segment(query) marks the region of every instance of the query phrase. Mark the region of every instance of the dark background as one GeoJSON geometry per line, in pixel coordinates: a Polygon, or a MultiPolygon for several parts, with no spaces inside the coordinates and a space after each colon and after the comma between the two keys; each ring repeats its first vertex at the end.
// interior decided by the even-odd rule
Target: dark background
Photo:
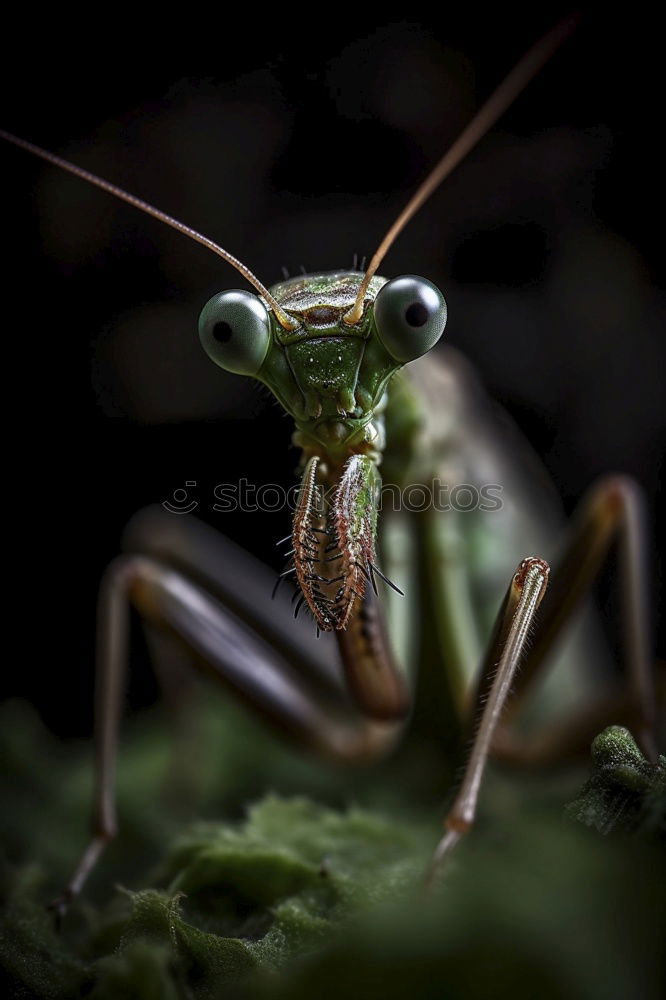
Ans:
{"type": "MultiPolygon", "coordinates": [[[[218,240],[269,284],[303,264],[311,271],[351,266],[353,255],[371,252],[407,197],[482,101],[535,39],[563,12],[556,9],[524,17],[503,6],[501,14],[447,12],[436,20],[345,11],[277,12],[267,21],[238,10],[214,23],[182,9],[179,23],[66,23],[5,24],[2,125],[108,178],[218,240]]],[[[9,146],[3,147],[4,318],[6,423],[5,630],[18,643],[3,671],[3,693],[31,697],[50,726],[67,735],[90,732],[96,587],[104,565],[116,554],[123,525],[140,506],[169,498],[187,480],[197,480],[198,512],[277,567],[274,542],[289,531],[287,515],[216,515],[211,511],[215,483],[236,481],[292,483],[297,454],[288,450],[291,427],[253,385],[213,368],[195,336],[199,309],[214,290],[242,284],[231,268],[174,232],[9,146]]],[[[450,306],[448,341],[464,351],[537,449],[570,510],[597,475],[618,469],[638,477],[656,516],[665,427],[663,294],[660,285],[663,168],[658,135],[660,73],[649,47],[657,26],[589,13],[577,33],[404,233],[381,268],[384,274],[419,273],[441,285],[450,306]]],[[[617,609],[610,573],[599,595],[612,631],[617,609]]],[[[664,530],[655,535],[655,606],[659,608],[664,530]]],[[[145,667],[134,692],[136,703],[153,696],[145,667]]]]}

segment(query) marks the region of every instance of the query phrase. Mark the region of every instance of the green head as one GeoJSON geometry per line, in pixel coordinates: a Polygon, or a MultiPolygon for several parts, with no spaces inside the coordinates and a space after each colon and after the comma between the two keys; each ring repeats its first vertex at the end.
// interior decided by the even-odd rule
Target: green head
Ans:
{"type": "Polygon", "coordinates": [[[303,448],[303,474],[293,530],[293,571],[320,629],[345,629],[358,601],[362,600],[367,579],[374,585],[374,547],[381,480],[377,468],[383,448],[383,412],[387,382],[400,367],[426,353],[440,339],[446,320],[446,304],[440,291],[425,279],[407,275],[391,280],[350,271],[301,276],[275,285],[264,297],[238,290],[222,292],[210,299],[200,315],[199,330],[203,347],[214,362],[226,370],[255,377],[267,385],[298,426],[293,440],[303,448]]]}
{"type": "Polygon", "coordinates": [[[359,321],[351,325],[345,321],[357,297],[363,274],[353,271],[301,276],[276,285],[269,290],[294,327],[288,330],[260,296],[239,289],[216,294],[204,307],[198,325],[203,348],[216,364],[228,371],[252,376],[266,384],[297,424],[300,443],[338,462],[353,452],[377,452],[381,450],[374,418],[389,379],[402,365],[426,353],[440,339],[446,320],[446,304],[440,291],[427,280],[410,275],[388,280],[375,275],[368,284],[359,321]]]}

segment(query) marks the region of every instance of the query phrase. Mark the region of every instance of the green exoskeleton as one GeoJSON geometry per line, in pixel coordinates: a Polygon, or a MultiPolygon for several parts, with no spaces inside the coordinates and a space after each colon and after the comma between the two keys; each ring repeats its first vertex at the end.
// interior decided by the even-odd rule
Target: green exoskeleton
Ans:
{"type": "MultiPolygon", "coordinates": [[[[515,759],[547,760],[556,752],[586,745],[604,722],[631,722],[647,755],[654,756],[654,708],[646,616],[641,499],[633,482],[617,476],[598,483],[582,506],[560,561],[552,571],[541,555],[544,535],[551,530],[543,503],[536,518],[488,424],[474,406],[475,381],[452,351],[436,360],[427,355],[445,330],[446,306],[442,293],[425,278],[409,275],[386,279],[377,271],[393,240],[433,191],[484,134],[570,32],[571,24],[554,29],[523,58],[424,182],[381,242],[367,269],[305,275],[267,289],[245,265],[204,236],[100,178],[5,132],[1,136],[145,211],[224,257],[255,289],[224,291],[213,297],[201,312],[200,335],[207,354],[223,369],[263,381],[295,423],[294,441],[301,450],[301,480],[285,574],[298,584],[298,603],[308,607],[316,627],[293,621],[288,597],[268,602],[261,567],[248,556],[195,521],[150,511],[137,516],[129,529],[129,552],[111,565],[102,582],[99,607],[97,757],[92,839],[56,906],[61,912],[78,892],[116,829],[114,780],[122,686],[127,660],[128,605],[133,605],[146,620],[175,634],[246,700],[302,743],[337,758],[352,760],[386,754],[401,733],[410,711],[420,628],[430,631],[434,652],[419,670],[436,669],[445,679],[455,713],[478,721],[464,776],[433,857],[429,878],[473,821],[482,777],[490,750],[515,759]],[[579,711],[558,732],[546,731],[524,746],[511,722],[533,678],[594,579],[615,536],[623,542],[630,693],[621,704],[579,711]],[[382,478],[402,489],[416,483],[503,484],[502,510],[464,515],[439,509],[433,493],[418,509],[380,510],[382,478]],[[314,631],[331,634],[317,644],[314,631]]],[[[571,655],[567,662],[574,681],[580,661],[571,655]]]]}
{"type": "Polygon", "coordinates": [[[280,284],[270,292],[289,321],[283,327],[256,296],[242,291],[222,292],[205,306],[200,319],[200,337],[209,356],[225,370],[253,376],[265,382],[297,425],[293,440],[302,452],[303,476],[293,535],[293,572],[320,630],[346,629],[357,600],[363,600],[364,579],[374,581],[374,551],[380,490],[379,468],[386,444],[384,421],[390,379],[404,364],[425,354],[440,339],[446,320],[446,305],[440,291],[427,280],[408,275],[388,281],[375,276],[368,286],[357,323],[345,321],[355,304],[361,282],[358,273],[340,273],[300,277],[280,284]],[[321,490],[329,500],[316,503],[321,490]]]}

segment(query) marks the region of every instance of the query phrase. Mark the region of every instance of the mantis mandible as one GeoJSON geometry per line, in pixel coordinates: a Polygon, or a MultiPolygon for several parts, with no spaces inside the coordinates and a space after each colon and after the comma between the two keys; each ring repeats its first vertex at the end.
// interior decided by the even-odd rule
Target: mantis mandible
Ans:
{"type": "MultiPolygon", "coordinates": [[[[409,603],[389,588],[380,598],[375,593],[379,573],[401,586],[414,555],[414,530],[439,564],[429,567],[429,597],[440,634],[440,650],[458,712],[475,715],[484,706],[461,788],[446,821],[446,832],[434,854],[430,877],[473,820],[484,766],[491,748],[516,757],[521,752],[510,736],[510,719],[550,647],[595,576],[612,538],[620,532],[625,540],[632,703],[644,749],[652,755],[653,706],[643,591],[641,501],[632,483],[616,477],[599,484],[583,506],[564,557],[546,590],[549,568],[538,555],[522,559],[511,578],[495,632],[482,658],[485,631],[474,608],[475,569],[458,558],[464,533],[455,518],[427,509],[407,529],[403,515],[378,512],[379,466],[397,468],[401,483],[432,481],[449,447],[428,417],[444,394],[463,394],[466,376],[452,357],[446,365],[418,362],[442,334],[447,309],[440,291],[423,279],[408,275],[387,281],[376,272],[393,239],[436,187],[486,131],[567,33],[561,28],[529,52],[423,184],[380,245],[367,270],[303,276],[268,289],[230,254],[144,203],[25,142],[3,136],[158,216],[223,256],[253,284],[258,296],[245,291],[220,293],[202,312],[201,335],[205,349],[222,368],[264,380],[294,419],[303,456],[302,482],[292,541],[293,575],[319,630],[334,632],[347,680],[347,693],[326,668],[317,646],[243,594],[252,592],[253,565],[187,523],[147,517],[135,527],[138,552],[114,562],[103,582],[100,604],[99,727],[94,835],[58,905],[61,910],[77,895],[106,844],[115,835],[114,772],[121,683],[126,661],[126,621],[128,600],[150,621],[174,631],[210,663],[216,672],[303,742],[338,757],[353,759],[385,753],[399,736],[410,707],[409,683],[404,667],[410,667],[414,648],[409,603]],[[480,659],[483,664],[475,698],[469,695],[469,676],[480,659]],[[527,653],[524,643],[541,605],[537,634],[527,653]],[[499,717],[513,683],[515,694],[499,728],[499,717]],[[379,523],[379,559],[374,553],[379,523]]],[[[567,733],[570,743],[586,738],[592,725],[584,718],[567,733]]],[[[531,748],[532,756],[548,757],[554,747],[531,748]]]]}

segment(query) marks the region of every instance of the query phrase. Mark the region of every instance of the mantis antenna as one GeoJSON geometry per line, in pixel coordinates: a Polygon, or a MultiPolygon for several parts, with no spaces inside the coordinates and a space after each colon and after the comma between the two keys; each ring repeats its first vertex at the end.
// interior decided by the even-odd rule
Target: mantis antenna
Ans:
{"type": "Polygon", "coordinates": [[[298,323],[286,314],[275,299],[249,268],[230,253],[207,237],[166,213],[100,177],[36,145],[0,129],[0,137],[96,186],[180,232],[209,249],[224,259],[245,277],[254,287],[271,308],[283,329],[292,330],[298,328],[298,323]]]}
{"type": "Polygon", "coordinates": [[[572,15],[559,23],[533,45],[489,98],[417,190],[387,232],[373,256],[362,280],[353,306],[343,318],[346,325],[353,325],[359,322],[362,316],[365,296],[371,280],[397,236],[442,182],[464,158],[515,100],[529,82],[572,33],[580,19],[578,15],[572,15]]]}

